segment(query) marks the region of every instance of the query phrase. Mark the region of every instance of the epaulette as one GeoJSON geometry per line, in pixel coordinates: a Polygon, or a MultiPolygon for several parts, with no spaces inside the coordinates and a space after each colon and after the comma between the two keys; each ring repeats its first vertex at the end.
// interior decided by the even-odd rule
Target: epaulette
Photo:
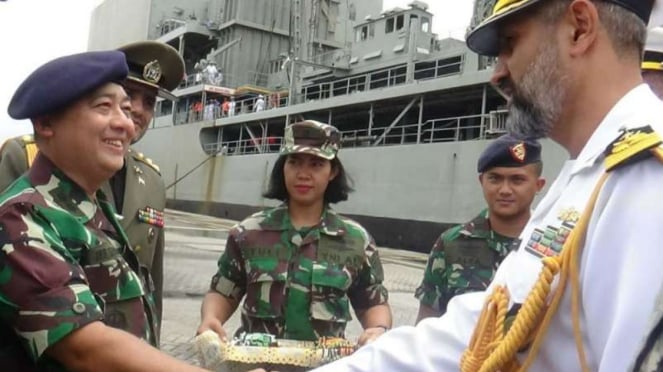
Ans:
{"type": "Polygon", "coordinates": [[[139,152],[131,151],[131,156],[132,154],[133,158],[145,164],[146,164],[152,168],[158,173],[160,174],[160,168],[149,158],[145,156],[144,155],[144,154],[139,152]]]}
{"type": "Polygon", "coordinates": [[[606,157],[605,162],[607,171],[611,171],[617,168],[654,156],[663,162],[663,148],[660,146],[663,142],[659,134],[654,131],[649,125],[644,127],[629,129],[623,129],[623,133],[607,147],[604,153],[606,157]]]}
{"type": "Polygon", "coordinates": [[[38,149],[34,139],[34,135],[30,134],[27,134],[20,137],[20,140],[24,148],[28,168],[29,166],[30,168],[32,164],[38,153],[38,149]]]}
{"type": "Polygon", "coordinates": [[[21,141],[25,144],[31,144],[35,143],[34,136],[31,134],[27,134],[20,137],[21,141]]]}

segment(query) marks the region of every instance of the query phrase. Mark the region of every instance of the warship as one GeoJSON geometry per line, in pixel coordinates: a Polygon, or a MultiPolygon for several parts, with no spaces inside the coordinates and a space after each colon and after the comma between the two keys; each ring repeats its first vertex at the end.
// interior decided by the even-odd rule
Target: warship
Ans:
{"type": "MultiPolygon", "coordinates": [[[[437,236],[449,225],[464,222],[475,216],[485,205],[475,166],[479,155],[492,138],[505,132],[506,102],[489,84],[494,60],[471,53],[462,39],[440,38],[432,30],[433,15],[423,1],[412,1],[404,8],[382,9],[382,0],[106,0],[93,11],[88,49],[114,48],[125,43],[147,39],[162,41],[178,49],[186,64],[186,75],[175,93],[178,102],[159,101],[151,128],[136,147],[159,165],[167,186],[168,207],[240,220],[255,211],[278,203],[261,197],[282,142],[285,125],[308,118],[332,124],[342,132],[342,149],[339,156],[354,182],[355,191],[347,201],[334,206],[336,210],[364,224],[379,245],[428,252],[437,236]]],[[[554,143],[544,140],[544,176],[554,177],[567,155],[554,143]]],[[[490,13],[494,0],[476,0],[470,28],[490,13]]]]}

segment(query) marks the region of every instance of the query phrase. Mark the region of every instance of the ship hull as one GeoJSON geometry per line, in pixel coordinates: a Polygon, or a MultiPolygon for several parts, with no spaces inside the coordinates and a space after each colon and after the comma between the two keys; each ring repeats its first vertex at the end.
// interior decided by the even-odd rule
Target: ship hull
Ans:
{"type": "MultiPolygon", "coordinates": [[[[338,211],[362,223],[381,245],[423,252],[429,251],[434,241],[446,227],[469,220],[485,207],[476,169],[476,163],[480,154],[490,141],[484,140],[341,149],[339,157],[353,180],[355,190],[346,201],[333,206],[338,211]]],[[[210,156],[202,150],[199,132],[209,123],[201,122],[187,125],[152,128],[137,147],[160,166],[163,178],[170,187],[167,191],[168,205],[174,208],[239,220],[260,209],[276,205],[278,201],[262,198],[273,165],[278,156],[276,153],[229,156],[210,156]]],[[[549,141],[543,141],[544,174],[551,183],[566,156],[560,147],[549,141]]]]}

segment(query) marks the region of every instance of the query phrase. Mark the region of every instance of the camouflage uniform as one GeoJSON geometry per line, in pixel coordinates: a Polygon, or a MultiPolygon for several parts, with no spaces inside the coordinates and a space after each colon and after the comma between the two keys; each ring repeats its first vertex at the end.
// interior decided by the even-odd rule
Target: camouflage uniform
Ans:
{"type": "Polygon", "coordinates": [[[127,248],[127,239],[114,215],[114,210],[101,191],[97,193],[97,204],[90,200],[82,189],[65,176],[44,156],[38,154],[32,168],[0,196],[0,314],[0,364],[3,370],[20,371],[65,370],[62,366],[43,354],[46,349],[74,331],[94,321],[104,321],[107,325],[122,329],[154,345],[155,341],[156,318],[152,296],[146,293],[144,282],[137,273],[138,263],[132,251],[127,248]]]}
{"type": "MultiPolygon", "coordinates": [[[[120,223],[128,238],[131,247],[138,257],[143,275],[149,285],[148,290],[153,293],[156,304],[159,323],[161,319],[162,309],[164,234],[165,185],[156,165],[142,154],[130,149],[124,158],[124,169],[116,172],[110,180],[102,185],[102,190],[110,202],[122,216],[120,223]],[[123,199],[118,203],[117,197],[123,199]],[[115,187],[120,180],[119,187],[115,187]]],[[[0,190],[3,190],[28,170],[38,152],[32,134],[8,139],[0,150],[0,190]]]]}
{"type": "Polygon", "coordinates": [[[387,302],[388,292],[382,284],[383,278],[382,266],[374,242],[367,232],[356,222],[340,216],[327,207],[324,211],[319,225],[298,231],[292,226],[286,205],[255,214],[241,222],[230,231],[225,251],[218,261],[218,273],[212,278],[211,289],[225,296],[239,301],[246,295],[242,308],[242,325],[240,330],[250,332],[267,332],[281,338],[314,340],[321,336],[343,337],[346,324],[351,318],[349,302],[357,312],[387,302]]]}
{"type": "Polygon", "coordinates": [[[444,232],[435,243],[430,254],[421,285],[416,289],[415,296],[423,305],[427,305],[441,313],[446,312],[447,304],[452,297],[464,293],[485,290],[490,283],[498,266],[509,252],[513,239],[499,235],[490,229],[487,208],[473,220],[463,225],[458,225],[444,232]]]}

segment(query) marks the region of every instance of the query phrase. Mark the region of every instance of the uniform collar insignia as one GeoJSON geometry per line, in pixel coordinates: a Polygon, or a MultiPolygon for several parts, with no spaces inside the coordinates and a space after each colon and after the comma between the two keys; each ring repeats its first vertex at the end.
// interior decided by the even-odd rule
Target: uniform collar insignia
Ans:
{"type": "Polygon", "coordinates": [[[574,208],[572,206],[571,208],[567,208],[562,210],[558,213],[558,218],[560,221],[569,223],[574,224],[579,220],[580,216],[580,212],[574,208]]]}

